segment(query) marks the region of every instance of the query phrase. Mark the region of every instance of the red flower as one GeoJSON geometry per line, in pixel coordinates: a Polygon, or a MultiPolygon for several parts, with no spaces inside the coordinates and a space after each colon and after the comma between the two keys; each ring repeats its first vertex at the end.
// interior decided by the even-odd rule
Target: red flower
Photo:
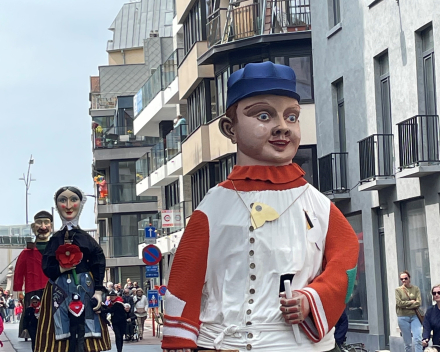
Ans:
{"type": "Polygon", "coordinates": [[[71,268],[79,264],[83,258],[83,254],[78,246],[70,244],[66,244],[59,246],[55,253],[58,261],[61,267],[66,268],[71,268]]]}

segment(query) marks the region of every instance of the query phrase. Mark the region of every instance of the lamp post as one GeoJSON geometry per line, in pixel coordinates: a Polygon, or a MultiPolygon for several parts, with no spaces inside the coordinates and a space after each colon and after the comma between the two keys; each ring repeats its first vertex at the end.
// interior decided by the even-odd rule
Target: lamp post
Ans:
{"type": "Polygon", "coordinates": [[[24,181],[26,188],[26,224],[27,226],[29,222],[28,219],[28,197],[29,193],[28,193],[32,181],[36,181],[36,179],[32,179],[32,177],[30,173],[30,168],[33,163],[34,165],[34,160],[31,155],[28,163],[28,167],[27,176],[23,173],[23,177],[18,179],[24,181]]]}

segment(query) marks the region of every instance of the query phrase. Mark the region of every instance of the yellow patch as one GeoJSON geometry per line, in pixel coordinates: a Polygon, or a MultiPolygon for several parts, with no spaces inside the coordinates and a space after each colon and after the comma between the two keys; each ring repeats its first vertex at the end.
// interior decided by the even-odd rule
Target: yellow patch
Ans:
{"type": "Polygon", "coordinates": [[[270,206],[263,203],[255,202],[257,203],[253,203],[251,213],[251,218],[252,226],[256,229],[263,226],[266,222],[273,221],[279,218],[280,216],[277,211],[270,206]]]}

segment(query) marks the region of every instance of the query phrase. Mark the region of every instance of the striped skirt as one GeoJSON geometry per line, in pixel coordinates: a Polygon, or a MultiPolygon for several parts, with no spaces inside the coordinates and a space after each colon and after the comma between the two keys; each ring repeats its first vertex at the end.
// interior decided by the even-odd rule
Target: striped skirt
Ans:
{"type": "MultiPolygon", "coordinates": [[[[67,352],[69,348],[69,339],[57,340],[55,338],[55,331],[52,307],[52,286],[49,282],[44,291],[41,302],[40,315],[38,325],[35,348],[35,352],[67,352]]],[[[101,333],[101,338],[85,338],[84,352],[97,352],[111,350],[111,344],[106,322],[100,317],[101,333]]]]}

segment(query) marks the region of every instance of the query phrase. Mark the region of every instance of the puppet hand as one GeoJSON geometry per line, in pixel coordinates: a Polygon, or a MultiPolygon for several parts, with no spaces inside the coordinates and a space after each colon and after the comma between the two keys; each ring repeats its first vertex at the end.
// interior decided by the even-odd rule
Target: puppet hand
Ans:
{"type": "Polygon", "coordinates": [[[92,298],[95,298],[97,300],[97,304],[96,307],[93,308],[94,311],[96,311],[100,310],[102,302],[102,296],[103,292],[98,290],[96,290],[92,298]]]}
{"type": "Polygon", "coordinates": [[[307,298],[304,294],[294,291],[292,293],[292,298],[285,298],[285,293],[282,293],[280,301],[281,305],[280,309],[285,320],[289,324],[298,324],[303,322],[310,312],[310,307],[307,298]]]}
{"type": "Polygon", "coordinates": [[[72,270],[76,268],[76,266],[68,268],[64,268],[60,266],[59,267],[60,269],[60,273],[63,274],[64,272],[72,270]]]}

